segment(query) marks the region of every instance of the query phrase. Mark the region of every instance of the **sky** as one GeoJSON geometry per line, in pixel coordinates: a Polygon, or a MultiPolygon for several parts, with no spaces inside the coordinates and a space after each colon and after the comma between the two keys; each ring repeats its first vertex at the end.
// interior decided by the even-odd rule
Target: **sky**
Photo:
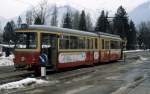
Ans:
{"type": "MultiPolygon", "coordinates": [[[[145,2],[150,1],[150,0],[48,0],[48,3],[51,4],[57,4],[59,6],[67,5],[71,5],[75,8],[80,9],[99,10],[103,10],[102,9],[106,10],[110,12],[115,12],[117,8],[121,5],[125,8],[127,12],[130,12],[131,11],[136,7],[141,4],[145,2]]],[[[5,17],[3,18],[9,19],[17,16],[21,14],[33,6],[35,7],[37,5],[42,1],[40,0],[0,0],[0,17],[5,17]]]]}

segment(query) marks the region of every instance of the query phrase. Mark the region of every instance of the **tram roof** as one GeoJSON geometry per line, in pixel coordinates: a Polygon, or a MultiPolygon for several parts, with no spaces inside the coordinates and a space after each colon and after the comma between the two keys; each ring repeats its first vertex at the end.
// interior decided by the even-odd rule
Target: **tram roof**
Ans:
{"type": "Polygon", "coordinates": [[[117,35],[107,33],[99,32],[97,33],[101,36],[99,37],[102,37],[112,38],[115,39],[113,38],[121,40],[121,37],[117,35]]]}
{"type": "Polygon", "coordinates": [[[81,35],[90,36],[97,37],[98,35],[94,33],[88,32],[77,30],[70,29],[57,27],[53,26],[37,25],[31,25],[27,28],[30,29],[34,30],[32,29],[39,30],[43,30],[53,32],[63,33],[74,34],[81,35]]]}
{"type": "Polygon", "coordinates": [[[111,34],[100,32],[95,32],[95,33],[83,31],[70,29],[66,28],[62,28],[53,26],[39,25],[30,25],[26,28],[20,28],[22,29],[37,30],[42,30],[52,32],[65,33],[74,34],[87,36],[98,37],[98,36],[103,37],[111,38],[120,39],[121,41],[121,38],[119,36],[111,34]]]}

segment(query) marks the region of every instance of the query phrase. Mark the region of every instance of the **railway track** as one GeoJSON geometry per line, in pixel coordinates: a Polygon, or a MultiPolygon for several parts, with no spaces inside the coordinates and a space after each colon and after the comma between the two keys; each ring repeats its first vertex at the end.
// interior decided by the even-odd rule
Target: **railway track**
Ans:
{"type": "MultiPolygon", "coordinates": [[[[107,64],[105,65],[101,65],[89,67],[89,66],[84,67],[73,70],[70,70],[62,72],[56,73],[57,72],[49,73],[48,75],[50,80],[62,80],[69,79],[83,75],[86,75],[90,73],[94,72],[98,70],[101,70],[101,72],[105,72],[104,70],[108,69],[107,68],[107,64]]],[[[0,74],[1,72],[0,79],[0,84],[2,84],[14,81],[20,80],[27,77],[31,77],[31,74],[33,74],[33,71],[20,71],[6,70],[8,71],[0,69],[0,74]]],[[[139,52],[138,55],[135,55],[133,56],[134,53],[128,53],[126,54],[131,55],[127,57],[128,61],[128,62],[133,61],[129,59],[134,59],[136,60],[138,58],[139,52]]],[[[119,64],[124,61],[120,61],[115,63],[110,63],[108,64],[115,68],[116,64],[119,64]]],[[[8,69],[10,68],[5,68],[8,69]]],[[[144,53],[143,55],[145,55],[144,53]]]]}
{"type": "MultiPolygon", "coordinates": [[[[53,84],[49,84],[41,86],[31,87],[26,88],[22,90],[18,90],[10,92],[9,94],[20,94],[21,92],[30,91],[31,91],[38,88],[43,87],[56,85],[55,86],[58,84],[59,86],[59,83],[65,83],[70,81],[74,81],[74,79],[80,80],[81,78],[81,81],[83,76],[83,80],[85,76],[88,77],[89,75],[89,78],[91,74],[93,75],[92,78],[93,80],[99,78],[99,80],[102,80],[106,78],[104,77],[110,76],[117,71],[120,71],[120,74],[122,70],[126,70],[124,69],[118,69],[118,66],[122,64],[123,61],[117,61],[119,62],[104,64],[105,65],[101,65],[90,67],[86,67],[73,70],[63,72],[50,74],[48,76],[49,79],[47,80],[54,81],[58,81],[57,83],[53,84]],[[101,77],[97,76],[99,75],[103,75],[101,77]],[[107,66],[111,66],[111,69],[110,71],[110,67],[107,66]]],[[[127,61],[127,63],[132,63],[129,61],[131,60],[127,61]]],[[[132,62],[135,60],[136,62],[136,60],[135,58],[132,62]]],[[[128,67],[125,65],[124,65],[124,66],[128,67]]]]}
{"type": "Polygon", "coordinates": [[[4,84],[10,82],[20,80],[26,77],[32,76],[30,75],[33,74],[33,71],[10,71],[12,72],[8,71],[10,72],[2,73],[0,75],[0,84],[4,84]]]}
{"type": "MultiPolygon", "coordinates": [[[[31,91],[35,89],[37,89],[43,87],[51,86],[56,85],[60,83],[65,83],[71,81],[73,81],[75,79],[80,79],[80,77],[82,81],[82,76],[84,80],[84,77],[90,75],[90,74],[95,75],[91,78],[93,79],[97,79],[98,75],[103,75],[98,79],[103,79],[107,76],[106,75],[110,76],[117,71],[119,71],[120,71],[120,74],[123,70],[124,71],[126,70],[121,68],[118,70],[118,69],[117,65],[118,66],[124,62],[123,60],[119,61],[114,63],[102,64],[90,67],[90,66],[83,67],[70,70],[59,72],[53,72],[48,74],[48,80],[51,81],[59,81],[53,84],[48,84],[34,87],[30,86],[26,88],[22,89],[12,90],[8,91],[10,92],[6,94],[21,94],[21,92],[27,91],[31,91]],[[107,67],[110,66],[111,66],[111,70],[110,72],[110,68],[107,67]],[[108,72],[109,70],[109,74],[108,72]]],[[[22,78],[29,77],[31,73],[32,75],[31,71],[30,73],[26,71],[18,71],[14,72],[9,72],[4,75],[0,75],[0,84],[6,83],[14,81],[24,79],[22,78]]],[[[136,59],[135,57],[131,59],[132,58],[127,58],[126,63],[130,63],[135,61],[137,60],[139,56],[136,56],[136,59]]],[[[123,65],[127,67],[129,66],[123,65]]],[[[143,55],[145,55],[144,53],[143,55]]],[[[148,56],[150,56],[149,54],[148,56]]],[[[38,76],[37,78],[39,78],[38,76]]]]}

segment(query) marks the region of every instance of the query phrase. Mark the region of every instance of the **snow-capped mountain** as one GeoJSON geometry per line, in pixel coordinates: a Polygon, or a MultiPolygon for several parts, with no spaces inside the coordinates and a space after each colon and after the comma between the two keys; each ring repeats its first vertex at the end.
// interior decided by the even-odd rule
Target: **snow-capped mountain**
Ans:
{"type": "Polygon", "coordinates": [[[136,23],[134,24],[138,24],[143,21],[150,21],[150,2],[145,2],[147,3],[144,3],[135,8],[134,10],[129,13],[130,18],[136,23]]]}

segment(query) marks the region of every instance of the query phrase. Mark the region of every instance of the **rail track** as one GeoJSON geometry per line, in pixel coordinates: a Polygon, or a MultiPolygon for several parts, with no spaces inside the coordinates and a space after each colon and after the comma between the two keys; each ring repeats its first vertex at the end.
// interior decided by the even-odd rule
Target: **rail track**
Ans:
{"type": "MultiPolygon", "coordinates": [[[[106,69],[107,71],[107,64],[111,65],[115,69],[116,64],[120,64],[121,62],[125,62],[123,61],[117,61],[119,62],[111,63],[103,64],[96,66],[91,66],[93,67],[88,66],[80,67],[74,69],[66,70],[68,71],[58,72],[52,72],[47,75],[49,75],[49,79],[52,80],[63,80],[72,78],[83,75],[86,75],[90,73],[94,72],[98,70],[101,70],[101,72],[105,72],[106,69]]],[[[9,67],[3,67],[6,69],[2,69],[0,66],[0,84],[2,84],[14,81],[20,80],[27,77],[31,77],[31,75],[35,72],[31,71],[14,71],[12,67],[12,69],[9,69],[9,67]]],[[[136,55],[132,52],[133,53],[128,52],[130,53],[125,53],[129,56],[125,58],[128,60],[127,62],[133,61],[130,59],[134,59],[136,60],[139,56],[140,54],[141,56],[141,52],[138,53],[137,51],[138,55],[136,55]]],[[[145,55],[145,52],[143,52],[142,55],[145,55]]],[[[148,54],[149,55],[150,57],[150,54],[148,54]]],[[[114,71],[116,70],[111,70],[114,71]]],[[[38,76],[37,78],[39,78],[38,76]]]]}
{"type": "Polygon", "coordinates": [[[2,73],[0,75],[0,84],[4,84],[10,82],[20,80],[26,77],[32,76],[30,75],[34,73],[33,71],[8,71],[10,72],[2,73]]]}
{"type": "MultiPolygon", "coordinates": [[[[61,83],[69,81],[87,76],[91,74],[95,75],[93,77],[99,77],[96,75],[103,75],[98,79],[103,79],[107,76],[105,75],[111,76],[111,74],[115,73],[113,72],[120,71],[120,73],[126,70],[121,68],[118,70],[117,66],[121,64],[123,64],[124,61],[122,60],[119,61],[114,63],[113,62],[111,63],[103,64],[92,66],[84,66],[72,69],[66,70],[68,71],[54,72],[50,72],[48,75],[48,80],[53,81],[59,81],[54,84],[50,84],[44,85],[33,87],[28,87],[23,89],[17,90],[10,90],[8,94],[16,94],[16,91],[18,93],[17,94],[21,94],[19,93],[18,92],[21,92],[31,90],[31,91],[40,87],[47,86],[51,86],[59,84],[61,81],[61,83]],[[111,70],[110,72],[110,68],[107,67],[110,66],[111,66],[111,70]],[[109,70],[109,74],[108,72],[109,70]]],[[[23,71],[12,71],[10,70],[5,73],[0,72],[1,73],[0,78],[0,84],[2,84],[14,81],[20,80],[27,77],[31,77],[31,74],[33,74],[33,72],[23,71]]],[[[139,57],[139,55],[136,56],[136,55],[133,56],[134,53],[130,54],[129,52],[128,55],[131,55],[127,57],[126,63],[130,63],[137,60],[139,57]],[[129,57],[132,56],[133,58],[129,57]]],[[[145,53],[141,53],[142,57],[144,55],[145,57],[145,53]]],[[[148,54],[148,58],[150,55],[150,54],[148,54]]],[[[39,78],[41,77],[36,77],[39,78]]],[[[126,66],[125,64],[124,66],[126,66]]],[[[93,79],[95,78],[91,78],[93,79]]]]}
{"type": "MultiPolygon", "coordinates": [[[[105,64],[96,66],[88,67],[84,67],[73,70],[66,71],[62,72],[49,74],[48,77],[49,79],[47,80],[54,81],[59,81],[54,84],[50,84],[39,86],[34,87],[30,87],[20,90],[13,91],[8,94],[20,94],[22,92],[31,91],[35,89],[39,89],[38,88],[50,86],[50,87],[57,86],[57,83],[59,86],[60,82],[62,85],[62,83],[66,83],[70,81],[75,81],[75,83],[77,82],[74,80],[87,80],[88,83],[88,80],[89,82],[88,77],[90,77],[91,76],[93,80],[92,79],[93,83],[95,79],[100,79],[98,80],[102,83],[106,83],[105,82],[107,83],[111,81],[106,79],[106,81],[104,81],[105,78],[110,76],[110,78],[112,74],[116,72],[122,74],[121,72],[126,71],[127,71],[125,67],[128,67],[128,64],[123,66],[124,67],[123,69],[121,68],[120,67],[122,67],[123,61],[117,61],[119,62],[105,64]],[[118,70],[118,66],[120,66],[119,69],[118,70]],[[98,76],[101,75],[100,77],[98,76]],[[87,77],[87,78],[83,78],[86,77],[87,77]],[[91,75],[92,73],[92,77],[91,75]]],[[[137,60],[136,58],[133,58],[131,62],[131,60],[127,60],[126,63],[130,63],[137,60]]],[[[119,80],[119,79],[116,81],[123,82],[124,82],[123,80],[119,80]]],[[[132,69],[132,68],[133,67],[129,68],[132,69]]]]}

